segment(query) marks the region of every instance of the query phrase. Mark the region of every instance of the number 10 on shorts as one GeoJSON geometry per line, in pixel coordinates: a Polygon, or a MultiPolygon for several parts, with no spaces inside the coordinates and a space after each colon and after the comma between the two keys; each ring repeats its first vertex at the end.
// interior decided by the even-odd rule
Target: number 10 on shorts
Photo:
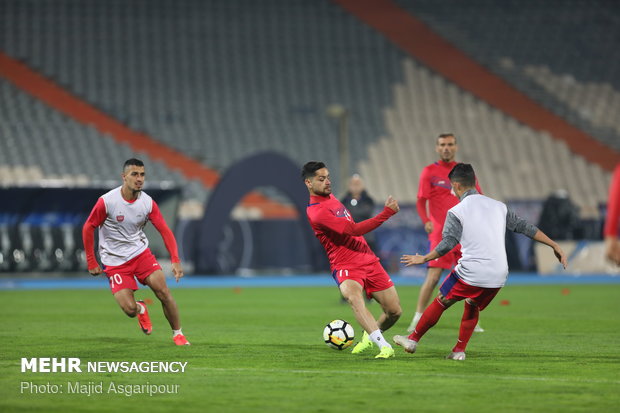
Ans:
{"type": "Polygon", "coordinates": [[[115,283],[118,285],[122,284],[123,279],[122,278],[120,274],[117,273],[109,277],[110,284],[111,288],[113,288],[115,287],[115,283]]]}

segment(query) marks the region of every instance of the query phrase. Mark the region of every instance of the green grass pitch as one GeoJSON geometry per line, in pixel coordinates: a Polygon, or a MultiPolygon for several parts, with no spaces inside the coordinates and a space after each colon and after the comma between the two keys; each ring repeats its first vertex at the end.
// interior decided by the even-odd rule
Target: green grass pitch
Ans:
{"type": "MultiPolygon", "coordinates": [[[[124,316],[107,290],[1,291],[0,300],[4,322],[0,332],[0,411],[137,411],[145,413],[175,411],[240,412],[331,412],[335,411],[412,412],[618,411],[620,404],[620,285],[506,286],[480,317],[486,332],[473,334],[464,363],[445,359],[456,339],[463,305],[455,304],[421,342],[417,353],[411,356],[398,347],[396,359],[374,360],[374,354],[356,356],[328,348],[321,340],[324,324],[340,317],[353,323],[358,338],[362,333],[348,306],[340,304],[336,288],[269,288],[173,289],[181,311],[184,331],[193,346],[175,347],[167,324],[158,305],[149,306],[154,328],[152,336],[142,335],[135,320],[124,316]],[[84,365],[89,361],[187,361],[186,373],[20,373],[21,357],[79,357],[84,365]],[[151,384],[179,384],[177,394],[66,394],[67,382],[80,383],[151,384]],[[21,382],[63,385],[64,394],[33,394],[21,392],[21,382]]],[[[412,314],[418,287],[400,287],[399,292],[405,313],[401,320],[386,336],[404,332],[412,314]]],[[[150,290],[141,290],[136,296],[154,299],[150,290]]],[[[380,308],[375,302],[369,307],[376,315],[380,308]]]]}

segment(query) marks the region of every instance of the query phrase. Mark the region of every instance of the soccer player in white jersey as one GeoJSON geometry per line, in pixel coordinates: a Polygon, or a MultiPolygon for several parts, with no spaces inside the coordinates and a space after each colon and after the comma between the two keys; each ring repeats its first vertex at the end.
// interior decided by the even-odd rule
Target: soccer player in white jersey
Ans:
{"type": "Polygon", "coordinates": [[[173,340],[176,345],[191,345],[182,333],[177,305],[167,286],[164,274],[161,267],[148,247],[148,241],[142,229],[150,220],[160,233],[171,258],[173,274],[177,282],[184,274],[178,255],[177,244],[174,236],[164,219],[157,204],[149,195],[142,191],[145,179],[145,164],[140,160],[133,158],[125,162],[122,175],[123,184],[101,196],[96,203],[83,227],[82,233],[89,271],[94,276],[105,273],[108,278],[111,290],[115,299],[123,311],[132,318],[137,316],[140,328],[148,336],[152,331],[152,326],[145,303],[134,299],[134,291],[138,289],[136,279],[142,284],[150,287],[162,304],[164,314],[173,330],[173,340]],[[99,232],[99,250],[102,266],[96,261],[94,250],[94,232],[97,227],[99,232]]]}
{"type": "Polygon", "coordinates": [[[464,311],[460,327],[458,341],[447,358],[457,360],[464,360],[466,347],[477,323],[479,314],[492,300],[505,283],[508,275],[508,267],[505,246],[505,233],[506,229],[523,234],[552,248],[555,255],[565,269],[567,264],[565,254],[558,244],[533,225],[519,217],[504,204],[478,193],[475,188],[476,178],[472,165],[459,163],[450,172],[448,176],[453,190],[459,199],[459,203],[448,211],[442,234],[442,241],[427,255],[403,255],[400,261],[407,266],[422,264],[446,254],[457,244],[461,244],[462,255],[456,267],[444,281],[436,298],[425,310],[414,330],[408,337],[398,335],[393,338],[394,342],[404,348],[406,352],[414,353],[420,339],[429,329],[435,325],[445,310],[458,301],[465,300],[464,311]]]}

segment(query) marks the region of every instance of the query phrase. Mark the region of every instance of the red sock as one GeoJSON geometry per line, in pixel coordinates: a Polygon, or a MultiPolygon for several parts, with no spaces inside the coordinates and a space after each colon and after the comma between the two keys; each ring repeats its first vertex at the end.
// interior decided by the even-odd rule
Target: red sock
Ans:
{"type": "Polygon", "coordinates": [[[442,314],[447,308],[442,304],[437,297],[426,309],[417,324],[413,332],[407,337],[410,339],[418,342],[423,335],[432,327],[435,325],[440,318],[442,314]]]}
{"type": "Polygon", "coordinates": [[[455,352],[464,352],[470,339],[472,335],[479,318],[479,310],[477,305],[473,305],[465,301],[464,306],[464,310],[462,320],[460,326],[459,337],[457,343],[452,351],[455,352]]]}

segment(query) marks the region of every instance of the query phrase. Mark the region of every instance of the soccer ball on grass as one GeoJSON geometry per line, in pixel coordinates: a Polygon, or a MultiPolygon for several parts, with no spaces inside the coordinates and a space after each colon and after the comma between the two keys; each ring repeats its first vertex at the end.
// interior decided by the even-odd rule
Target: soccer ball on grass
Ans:
{"type": "Polygon", "coordinates": [[[343,320],[333,320],[325,326],[323,334],[324,342],[330,347],[337,350],[342,350],[350,346],[354,340],[354,329],[349,323],[343,320]]]}

